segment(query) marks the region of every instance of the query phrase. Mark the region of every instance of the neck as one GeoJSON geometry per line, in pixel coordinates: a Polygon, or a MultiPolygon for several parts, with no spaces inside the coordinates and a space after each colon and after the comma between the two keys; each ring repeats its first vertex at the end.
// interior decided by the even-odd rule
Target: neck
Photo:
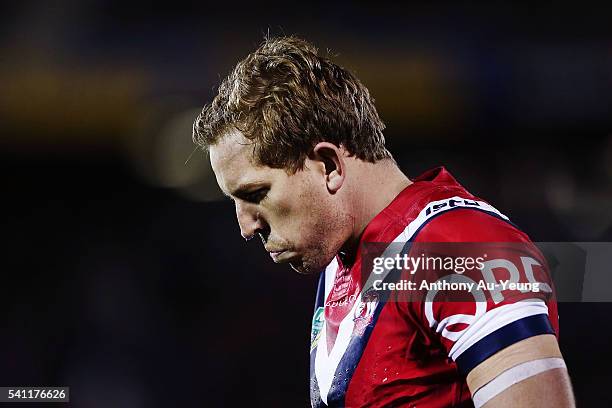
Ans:
{"type": "Polygon", "coordinates": [[[352,234],[343,247],[342,252],[344,256],[343,262],[352,263],[362,234],[368,224],[377,215],[393,201],[399,193],[412,183],[405,174],[401,171],[393,160],[388,159],[373,163],[364,162],[359,160],[354,161],[351,173],[355,174],[352,183],[351,212],[354,217],[352,234]]]}

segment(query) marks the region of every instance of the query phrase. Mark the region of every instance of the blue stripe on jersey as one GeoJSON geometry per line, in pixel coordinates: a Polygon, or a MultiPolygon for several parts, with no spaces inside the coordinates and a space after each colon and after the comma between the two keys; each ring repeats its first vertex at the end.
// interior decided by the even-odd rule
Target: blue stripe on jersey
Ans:
{"type": "Polygon", "coordinates": [[[380,303],[377,308],[373,317],[372,321],[365,331],[363,336],[353,336],[335,372],[333,382],[328,394],[327,401],[330,407],[344,407],[346,394],[349,383],[360,360],[363,352],[366,346],[373,329],[384,306],[384,303],[380,303]]]}
{"type": "MultiPolygon", "coordinates": [[[[329,407],[345,407],[345,399],[348,386],[363,353],[380,314],[387,302],[391,291],[376,291],[380,296],[378,305],[375,310],[371,321],[366,328],[362,336],[353,336],[350,341],[348,346],[334,374],[333,382],[328,394],[327,402],[329,407]]],[[[400,271],[394,269],[385,277],[384,282],[398,282],[400,275],[400,271]]],[[[408,253],[411,243],[407,242],[404,246],[400,254],[408,253]]]]}
{"type": "Polygon", "coordinates": [[[498,329],[471,346],[457,358],[456,363],[461,373],[466,375],[479,364],[497,352],[517,342],[533,336],[545,334],[555,334],[547,314],[538,314],[520,319],[498,329]]]}

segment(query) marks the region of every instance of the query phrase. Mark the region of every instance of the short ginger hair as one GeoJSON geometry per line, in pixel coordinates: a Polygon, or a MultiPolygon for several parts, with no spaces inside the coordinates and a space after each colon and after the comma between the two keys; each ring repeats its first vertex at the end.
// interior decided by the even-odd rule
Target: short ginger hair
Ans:
{"type": "Polygon", "coordinates": [[[205,106],[193,124],[193,141],[199,146],[205,149],[215,144],[225,135],[237,129],[253,144],[253,155],[258,163],[274,168],[282,168],[294,173],[302,169],[305,160],[317,143],[325,141],[344,147],[349,154],[365,161],[372,162],[393,157],[386,148],[383,133],[385,126],[379,117],[368,89],[350,72],[319,53],[311,43],[299,38],[291,37],[266,38],[259,48],[240,61],[218,88],[218,94],[210,104],[205,106]]]}

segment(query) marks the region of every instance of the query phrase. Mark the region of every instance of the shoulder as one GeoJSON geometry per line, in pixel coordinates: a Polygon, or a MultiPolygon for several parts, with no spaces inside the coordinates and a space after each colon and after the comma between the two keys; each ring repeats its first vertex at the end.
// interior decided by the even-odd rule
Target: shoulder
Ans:
{"type": "Polygon", "coordinates": [[[418,242],[529,242],[529,237],[508,219],[495,212],[480,210],[476,208],[458,208],[452,211],[447,211],[429,220],[418,233],[414,240],[418,242]]]}

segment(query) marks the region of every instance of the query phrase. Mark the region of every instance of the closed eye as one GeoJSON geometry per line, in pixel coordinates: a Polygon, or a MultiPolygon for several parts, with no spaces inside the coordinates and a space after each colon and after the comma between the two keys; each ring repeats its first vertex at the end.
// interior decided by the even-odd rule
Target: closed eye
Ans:
{"type": "Polygon", "coordinates": [[[269,190],[268,188],[261,188],[250,192],[246,192],[242,194],[242,198],[247,201],[253,203],[258,203],[265,199],[269,190]]]}

